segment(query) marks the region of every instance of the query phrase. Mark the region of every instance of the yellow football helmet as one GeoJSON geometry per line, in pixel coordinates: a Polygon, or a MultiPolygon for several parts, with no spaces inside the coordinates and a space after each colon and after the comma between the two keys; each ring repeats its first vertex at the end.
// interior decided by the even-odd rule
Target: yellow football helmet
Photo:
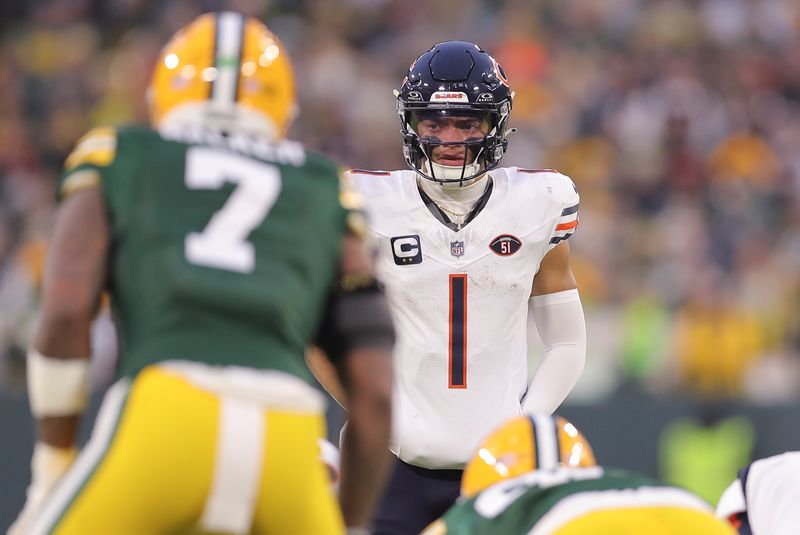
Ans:
{"type": "Polygon", "coordinates": [[[205,13],[176,33],[163,49],[154,70],[148,93],[148,100],[152,125],[158,129],[175,125],[201,125],[219,129],[256,132],[276,139],[284,137],[297,112],[295,86],[290,62],[282,45],[263,23],[234,12],[205,13]]]}
{"type": "Polygon", "coordinates": [[[533,470],[550,469],[560,467],[591,467],[596,465],[593,452],[587,440],[575,426],[562,417],[543,414],[534,414],[513,418],[497,429],[484,440],[468,464],[462,478],[461,489],[462,496],[470,497],[501,480],[516,477],[533,470]]]}

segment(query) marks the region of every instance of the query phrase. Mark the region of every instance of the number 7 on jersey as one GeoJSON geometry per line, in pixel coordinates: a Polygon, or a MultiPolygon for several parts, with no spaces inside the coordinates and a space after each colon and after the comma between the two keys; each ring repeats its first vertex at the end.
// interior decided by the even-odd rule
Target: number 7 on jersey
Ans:
{"type": "Polygon", "coordinates": [[[277,167],[236,154],[221,150],[204,147],[191,147],[186,154],[185,184],[191,189],[220,189],[227,181],[236,184],[236,188],[224,204],[213,216],[202,232],[190,232],[185,239],[185,257],[192,264],[243,273],[251,273],[255,268],[255,246],[246,238],[264,220],[276,201],[281,190],[281,176],[277,167]]]}
{"type": "Polygon", "coordinates": [[[450,274],[449,279],[449,371],[448,386],[452,389],[467,389],[467,383],[466,371],[467,365],[467,274],[450,274]]]}

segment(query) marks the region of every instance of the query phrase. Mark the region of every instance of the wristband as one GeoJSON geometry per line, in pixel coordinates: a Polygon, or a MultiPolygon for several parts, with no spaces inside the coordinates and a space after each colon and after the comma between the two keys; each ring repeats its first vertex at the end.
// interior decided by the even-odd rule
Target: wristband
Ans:
{"type": "Polygon", "coordinates": [[[27,371],[28,393],[32,413],[37,418],[72,415],[82,413],[86,406],[88,401],[90,378],[90,362],[88,358],[55,358],[45,356],[35,350],[30,350],[27,357],[27,371]]]}

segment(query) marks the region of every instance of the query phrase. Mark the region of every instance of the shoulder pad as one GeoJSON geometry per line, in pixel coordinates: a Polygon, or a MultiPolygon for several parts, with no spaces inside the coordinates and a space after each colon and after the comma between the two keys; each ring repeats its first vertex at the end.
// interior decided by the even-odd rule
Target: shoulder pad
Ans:
{"type": "Polygon", "coordinates": [[[84,136],[80,139],[64,163],[64,170],[69,171],[83,164],[90,164],[102,167],[109,165],[117,154],[117,129],[110,127],[93,128],[84,136]]]}
{"type": "Polygon", "coordinates": [[[553,187],[556,198],[559,198],[566,206],[571,206],[579,202],[579,194],[576,186],[569,176],[557,172],[552,175],[554,179],[554,187],[553,187]]]}
{"type": "Polygon", "coordinates": [[[391,174],[389,171],[379,170],[352,169],[351,169],[347,172],[350,174],[360,174],[378,176],[388,176],[391,174]]]}
{"type": "Polygon", "coordinates": [[[64,170],[57,192],[57,198],[62,199],[77,191],[98,187],[101,182],[100,170],[91,167],[78,169],[85,164],[97,167],[105,167],[111,164],[116,156],[118,131],[114,128],[108,127],[102,127],[91,130],[81,138],[65,161],[64,170]]]}
{"type": "Polygon", "coordinates": [[[374,209],[377,205],[382,204],[377,200],[399,195],[403,195],[403,177],[402,172],[351,170],[346,173],[352,180],[353,185],[365,199],[369,201],[370,210],[374,209]]]}
{"type": "Polygon", "coordinates": [[[83,164],[90,164],[103,167],[109,165],[114,159],[116,155],[117,143],[117,130],[112,127],[99,127],[91,130],[80,139],[73,150],[67,158],[65,162],[65,171],[69,171],[83,164]]]}
{"type": "Polygon", "coordinates": [[[523,173],[541,173],[541,178],[547,194],[553,199],[566,205],[571,206],[579,201],[579,196],[577,188],[570,177],[552,169],[530,170],[518,169],[523,173]]]}
{"type": "Polygon", "coordinates": [[[346,225],[348,231],[360,239],[365,239],[367,232],[367,223],[363,212],[365,207],[365,203],[363,197],[356,188],[354,181],[350,173],[342,170],[339,174],[339,201],[342,207],[347,210],[346,225]]]}
{"type": "Polygon", "coordinates": [[[553,169],[530,169],[515,167],[509,169],[512,175],[516,175],[518,179],[529,184],[534,184],[537,190],[547,197],[554,201],[567,207],[573,206],[579,202],[579,195],[576,187],[571,178],[553,169]]]}
{"type": "Polygon", "coordinates": [[[541,169],[537,169],[523,168],[517,167],[516,170],[521,173],[531,174],[540,173],[556,173],[560,174],[560,172],[554,169],[546,168],[541,169]]]}
{"type": "Polygon", "coordinates": [[[553,234],[550,241],[550,245],[554,246],[565,240],[569,239],[577,229],[579,222],[579,204],[580,198],[575,185],[571,179],[567,176],[557,172],[552,172],[546,175],[547,180],[544,186],[546,193],[552,200],[560,205],[561,210],[555,226],[553,234]]]}
{"type": "Polygon", "coordinates": [[[339,172],[339,195],[340,203],[346,210],[363,210],[364,206],[364,201],[362,196],[358,191],[350,172],[339,172]]]}

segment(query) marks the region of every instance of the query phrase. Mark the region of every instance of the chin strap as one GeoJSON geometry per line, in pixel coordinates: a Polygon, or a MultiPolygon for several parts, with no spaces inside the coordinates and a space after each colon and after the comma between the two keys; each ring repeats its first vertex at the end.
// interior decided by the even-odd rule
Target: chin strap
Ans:
{"type": "Polygon", "coordinates": [[[447,166],[438,164],[426,159],[422,165],[422,171],[430,176],[435,177],[435,182],[439,183],[444,189],[457,188],[463,187],[472,184],[485,175],[481,174],[466,180],[459,180],[463,176],[468,176],[479,173],[481,169],[480,164],[474,162],[465,166],[447,166]],[[446,179],[449,182],[439,182],[446,179]]]}

